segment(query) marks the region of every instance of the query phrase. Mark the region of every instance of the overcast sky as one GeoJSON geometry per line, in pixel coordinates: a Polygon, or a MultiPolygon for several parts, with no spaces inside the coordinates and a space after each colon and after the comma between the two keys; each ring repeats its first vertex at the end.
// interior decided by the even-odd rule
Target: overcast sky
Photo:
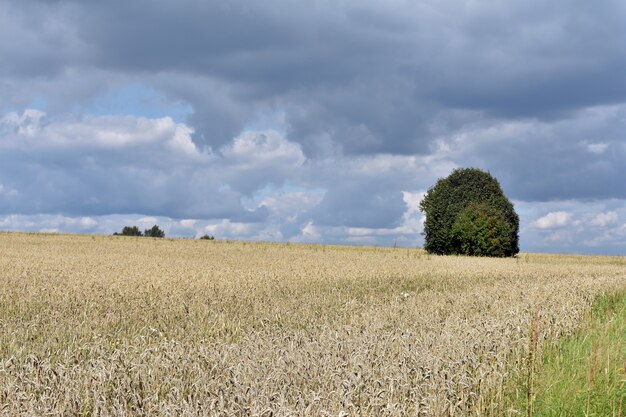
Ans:
{"type": "Polygon", "coordinates": [[[110,234],[131,223],[146,228],[157,222],[169,236],[194,237],[207,233],[217,238],[325,243],[422,246],[422,216],[417,207],[423,192],[456,167],[477,167],[492,172],[520,215],[520,250],[626,255],[626,3],[622,0],[511,0],[507,1],[397,0],[288,1],[284,0],[1,0],[0,5],[0,229],[110,234]]]}

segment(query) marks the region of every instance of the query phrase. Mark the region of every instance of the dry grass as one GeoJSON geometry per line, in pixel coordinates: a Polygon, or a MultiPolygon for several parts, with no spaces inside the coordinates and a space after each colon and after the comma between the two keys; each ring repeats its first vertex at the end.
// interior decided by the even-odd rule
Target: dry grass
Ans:
{"type": "Polygon", "coordinates": [[[525,410],[515,410],[508,402],[507,380],[525,380],[530,355],[540,355],[542,348],[575,331],[589,314],[595,296],[626,286],[626,259],[618,258],[521,254],[518,259],[484,259],[429,256],[419,250],[111,237],[0,233],[0,415],[310,415],[343,415],[496,416],[525,414],[525,410]]]}

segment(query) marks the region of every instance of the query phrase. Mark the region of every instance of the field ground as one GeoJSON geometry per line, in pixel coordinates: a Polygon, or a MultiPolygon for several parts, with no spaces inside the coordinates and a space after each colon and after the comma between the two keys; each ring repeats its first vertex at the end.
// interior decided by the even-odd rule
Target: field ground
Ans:
{"type": "MultiPolygon", "coordinates": [[[[430,256],[417,249],[353,247],[115,237],[0,233],[0,415],[179,415],[190,416],[217,415],[323,415],[527,416],[525,399],[531,398],[539,408],[543,400],[534,394],[541,389],[541,371],[560,357],[559,346],[576,337],[593,321],[594,301],[626,289],[626,258],[527,254],[512,260],[430,256]]],[[[620,358],[605,362],[600,350],[596,371],[621,375],[620,358]]],[[[624,340],[617,325],[617,340],[624,340]]]]}

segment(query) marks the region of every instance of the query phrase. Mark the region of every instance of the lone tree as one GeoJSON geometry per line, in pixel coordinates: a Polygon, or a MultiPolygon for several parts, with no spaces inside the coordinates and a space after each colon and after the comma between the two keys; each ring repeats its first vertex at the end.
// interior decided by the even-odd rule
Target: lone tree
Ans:
{"type": "Polygon", "coordinates": [[[145,237],[164,238],[165,236],[165,232],[158,227],[158,225],[154,225],[153,227],[144,231],[144,235],[145,237]]]}
{"type": "Polygon", "coordinates": [[[504,194],[497,180],[488,173],[476,168],[461,168],[453,171],[448,177],[441,179],[428,190],[419,207],[427,215],[424,226],[425,248],[429,253],[508,257],[513,256],[519,252],[518,238],[519,218],[514,209],[512,204],[504,194]]]}

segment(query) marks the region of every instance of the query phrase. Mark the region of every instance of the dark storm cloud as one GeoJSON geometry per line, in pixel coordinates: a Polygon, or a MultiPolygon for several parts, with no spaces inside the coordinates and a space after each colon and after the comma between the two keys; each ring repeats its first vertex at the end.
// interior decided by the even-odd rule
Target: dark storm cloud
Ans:
{"type": "Polygon", "coordinates": [[[608,106],[579,112],[568,119],[552,122],[531,120],[468,130],[464,135],[450,141],[450,157],[463,165],[479,166],[490,170],[499,179],[505,191],[513,198],[526,201],[542,201],[576,199],[595,200],[614,198],[626,199],[626,164],[626,106],[608,106]]]}
{"type": "Polygon", "coordinates": [[[344,183],[329,190],[319,205],[314,210],[312,214],[316,224],[327,226],[365,227],[370,228],[391,228],[397,226],[406,209],[404,205],[401,192],[395,189],[389,190],[376,189],[371,183],[363,182],[359,184],[344,183]]]}
{"type": "Polygon", "coordinates": [[[33,2],[17,2],[9,1],[0,3],[0,57],[0,75],[4,77],[16,76],[26,79],[36,77],[53,77],[58,75],[66,65],[73,65],[82,60],[80,42],[72,32],[73,23],[59,4],[53,4],[33,2]]]}
{"type": "Polygon", "coordinates": [[[257,112],[272,109],[286,111],[291,140],[299,141],[311,156],[332,149],[361,154],[382,152],[401,153],[428,152],[428,143],[443,125],[454,127],[452,109],[461,109],[504,118],[530,117],[555,118],[584,107],[624,101],[626,95],[625,8],[622,2],[518,1],[505,4],[455,1],[409,2],[348,2],[340,4],[278,1],[135,1],[83,2],[76,1],[28,2],[27,12],[15,1],[4,7],[6,21],[18,21],[21,29],[10,25],[3,28],[7,39],[26,33],[35,38],[33,53],[17,47],[5,51],[4,73],[18,74],[19,70],[6,63],[15,61],[30,69],[57,68],[96,68],[146,80],[173,98],[187,100],[196,110],[190,120],[196,128],[195,141],[217,147],[229,142],[257,112]],[[48,30],[56,41],[46,41],[48,30]]]}
{"type": "Polygon", "coordinates": [[[398,29],[390,24],[381,28],[373,16],[350,10],[335,10],[330,7],[314,7],[305,3],[293,4],[286,2],[265,3],[261,6],[246,2],[188,3],[123,3],[117,9],[108,5],[82,10],[78,35],[96,51],[96,65],[118,71],[168,73],[155,82],[169,94],[188,100],[196,110],[190,120],[197,129],[196,141],[218,147],[228,142],[257,111],[267,109],[297,109],[300,113],[287,112],[295,140],[304,143],[306,150],[315,150],[315,138],[305,133],[311,126],[328,131],[334,130],[331,140],[349,151],[385,150],[385,138],[408,126],[412,131],[415,115],[410,109],[414,105],[407,101],[405,80],[400,80],[399,96],[392,108],[379,112],[379,105],[396,92],[387,91],[391,80],[382,78],[397,51],[399,43],[409,46],[397,33],[398,29]],[[372,85],[378,89],[376,103],[366,104],[363,97],[370,94],[372,85]],[[363,143],[362,137],[369,134],[374,137],[374,143],[363,143]],[[390,114],[405,108],[408,118],[390,114]],[[187,79],[192,79],[192,88],[188,87],[187,79]]]}
{"type": "Polygon", "coordinates": [[[445,86],[433,90],[436,99],[445,105],[479,110],[503,117],[527,117],[552,118],[569,111],[600,104],[608,104],[625,101],[626,93],[626,77],[623,70],[626,65],[626,55],[621,41],[626,33],[624,22],[626,11],[623,2],[614,1],[598,3],[557,1],[549,3],[531,1],[501,4],[483,3],[475,13],[469,13],[457,21],[459,24],[448,39],[450,44],[441,55],[437,67],[446,74],[442,76],[445,86]]]}

